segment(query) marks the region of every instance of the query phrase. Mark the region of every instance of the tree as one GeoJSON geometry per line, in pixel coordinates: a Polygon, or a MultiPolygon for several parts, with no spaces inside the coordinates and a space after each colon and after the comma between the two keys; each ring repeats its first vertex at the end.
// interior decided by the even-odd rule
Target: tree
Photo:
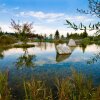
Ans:
{"type": "Polygon", "coordinates": [[[32,32],[33,27],[33,23],[25,23],[21,24],[20,25],[19,20],[17,24],[12,18],[11,20],[11,26],[15,32],[16,33],[18,34],[19,38],[22,42],[27,43],[28,39],[27,34],[31,34],[32,32]]]}
{"type": "Polygon", "coordinates": [[[83,33],[82,32],[82,37],[85,38],[89,35],[88,34],[86,30],[86,26],[83,33]]]}
{"type": "Polygon", "coordinates": [[[61,39],[64,39],[64,35],[61,35],[61,39]]]}
{"type": "Polygon", "coordinates": [[[88,0],[89,4],[89,9],[87,11],[82,9],[81,10],[77,9],[80,13],[90,14],[95,15],[99,18],[100,18],[100,0],[88,0]]]}
{"type": "Polygon", "coordinates": [[[65,38],[69,38],[69,33],[67,33],[67,37],[65,38]]]}
{"type": "MultiPolygon", "coordinates": [[[[85,10],[81,10],[77,9],[78,11],[82,13],[96,15],[99,19],[100,17],[100,0],[88,0],[89,2],[89,8],[86,12],[85,10]]],[[[75,30],[79,30],[77,29],[81,30],[85,30],[86,26],[81,23],[79,25],[75,25],[77,24],[71,22],[67,20],[66,21],[67,24],[65,25],[71,26],[69,27],[74,29],[75,30]]],[[[91,24],[91,22],[87,28],[87,30],[93,31],[91,30],[96,30],[96,35],[99,35],[100,33],[100,22],[99,22],[95,24],[91,24]]]]}
{"type": "Polygon", "coordinates": [[[60,35],[58,29],[55,33],[55,39],[59,39],[60,37],[60,35]]]}
{"type": "Polygon", "coordinates": [[[51,33],[49,36],[51,40],[53,39],[53,35],[51,33]]]}
{"type": "Polygon", "coordinates": [[[45,33],[44,37],[45,41],[47,39],[47,35],[45,33]]]}
{"type": "Polygon", "coordinates": [[[2,28],[0,26],[0,36],[3,35],[2,28]]]}
{"type": "Polygon", "coordinates": [[[0,28],[0,34],[2,31],[1,26],[0,28]]]}

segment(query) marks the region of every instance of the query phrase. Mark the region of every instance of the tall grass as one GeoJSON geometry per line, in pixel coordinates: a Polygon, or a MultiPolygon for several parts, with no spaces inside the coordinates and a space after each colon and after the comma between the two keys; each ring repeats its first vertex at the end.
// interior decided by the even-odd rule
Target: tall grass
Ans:
{"type": "Polygon", "coordinates": [[[47,87],[45,86],[44,82],[32,80],[31,82],[24,82],[25,98],[25,100],[53,100],[51,90],[47,87]]]}
{"type": "Polygon", "coordinates": [[[0,71],[0,100],[11,100],[10,90],[8,86],[8,78],[7,73],[1,73],[0,71]]]}
{"type": "Polygon", "coordinates": [[[88,78],[83,75],[80,73],[78,73],[74,70],[72,70],[72,76],[70,77],[65,78],[67,79],[57,79],[59,78],[54,79],[54,83],[57,89],[57,92],[54,98],[52,95],[53,95],[52,92],[54,91],[49,91],[53,89],[49,89],[45,87],[45,83],[40,81],[40,82],[33,80],[30,82],[25,82],[24,84],[25,92],[25,96],[26,100],[100,100],[100,87],[94,87],[91,78],[88,78]],[[59,99],[54,99],[57,98],[59,99]],[[49,94],[46,94],[47,93],[49,94]]]}
{"type": "Polygon", "coordinates": [[[65,79],[58,81],[60,80],[55,81],[57,82],[56,85],[58,89],[58,94],[59,100],[99,100],[100,96],[100,90],[99,92],[100,88],[98,86],[97,90],[95,87],[94,89],[93,83],[91,78],[88,78],[83,75],[80,73],[78,73],[74,70],[72,70],[72,76],[65,79]]]}

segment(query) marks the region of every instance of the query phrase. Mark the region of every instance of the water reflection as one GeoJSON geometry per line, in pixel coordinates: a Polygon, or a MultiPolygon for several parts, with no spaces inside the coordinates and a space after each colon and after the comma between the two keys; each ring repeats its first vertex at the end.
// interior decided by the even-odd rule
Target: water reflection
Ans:
{"type": "Polygon", "coordinates": [[[24,53],[24,54],[17,58],[16,65],[17,68],[20,69],[18,68],[29,67],[34,67],[35,65],[34,66],[34,61],[36,57],[37,56],[29,54],[27,49],[23,49],[24,53]]]}
{"type": "Polygon", "coordinates": [[[85,53],[85,51],[87,47],[88,46],[83,44],[79,46],[82,48],[83,53],[85,53]]]}
{"type": "Polygon", "coordinates": [[[65,60],[70,57],[71,54],[63,55],[59,55],[57,52],[56,56],[56,60],[57,62],[61,62],[65,60]]]}
{"type": "Polygon", "coordinates": [[[37,42],[39,43],[35,43],[36,47],[38,47],[42,50],[47,50],[48,48],[52,48],[54,44],[53,43],[41,42],[37,42]]]}
{"type": "Polygon", "coordinates": [[[1,51],[0,53],[0,59],[3,59],[4,57],[3,53],[1,51]]]}
{"type": "MultiPolygon", "coordinates": [[[[56,46],[59,44],[56,45],[55,43],[56,56],[56,62],[63,62],[63,61],[68,59],[71,55],[72,54],[76,47],[70,47],[70,48],[72,52],[72,53],[68,54],[61,54],[63,55],[59,54],[58,54],[56,46]]],[[[66,43],[65,45],[67,45],[66,43]]]]}
{"type": "MultiPolygon", "coordinates": [[[[5,65],[6,66],[8,67],[10,71],[8,72],[10,73],[9,80],[10,85],[14,90],[14,94],[17,89],[17,96],[21,96],[19,94],[23,93],[21,91],[20,93],[21,87],[23,84],[23,79],[25,79],[30,80],[32,75],[35,79],[43,79],[47,81],[47,85],[51,86],[53,84],[52,79],[53,78],[56,76],[58,76],[62,78],[69,75],[70,73],[70,66],[72,65],[77,71],[81,71],[83,73],[87,75],[91,75],[93,76],[93,80],[96,84],[100,84],[100,60],[94,64],[89,65],[88,66],[86,61],[92,56],[94,56],[94,53],[97,53],[98,51],[97,45],[89,45],[81,47],[79,46],[75,47],[71,47],[72,53],[69,55],[59,55],[56,53],[55,44],[51,43],[46,43],[40,42],[42,43],[33,43],[37,46],[30,48],[25,49],[19,48],[12,48],[8,50],[0,50],[1,58],[3,59],[0,59],[0,69],[1,71],[6,69],[5,65]],[[23,69],[24,70],[19,70],[19,69],[23,69]],[[20,86],[18,85],[22,85],[20,86]],[[37,67],[34,67],[35,66],[37,67]]],[[[54,91],[53,89],[52,91],[54,91]]],[[[19,100],[18,98],[17,100],[19,100]]]]}
{"type": "Polygon", "coordinates": [[[8,50],[10,48],[4,48],[0,47],[0,59],[3,59],[4,57],[4,51],[8,50]]]}

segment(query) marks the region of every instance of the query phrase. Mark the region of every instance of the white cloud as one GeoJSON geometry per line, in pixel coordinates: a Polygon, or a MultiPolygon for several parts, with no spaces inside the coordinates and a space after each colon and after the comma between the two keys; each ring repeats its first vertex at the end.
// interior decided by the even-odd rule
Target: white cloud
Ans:
{"type": "MultiPolygon", "coordinates": [[[[68,29],[66,25],[65,27],[64,24],[66,24],[66,20],[65,22],[66,19],[72,22],[74,22],[78,25],[81,22],[86,24],[84,25],[88,25],[91,21],[97,20],[92,18],[92,17],[80,15],[69,15],[65,13],[48,13],[50,12],[46,13],[41,11],[28,11],[18,12],[19,10],[19,7],[15,7],[10,13],[7,10],[7,14],[11,14],[9,15],[12,16],[14,15],[14,17],[20,20],[21,19],[24,21],[22,22],[26,21],[24,22],[28,21],[30,22],[35,21],[34,30],[35,28],[36,33],[41,33],[39,34],[44,33],[45,35],[45,33],[49,34],[52,33],[54,34],[57,29],[61,32],[60,33],[65,35],[66,37],[66,33],[69,32],[71,33],[72,32],[76,33],[75,32],[75,31],[71,29],[68,29]],[[17,13],[16,10],[17,10],[18,10],[17,13]]],[[[9,25],[5,24],[4,24],[0,25],[1,27],[2,25],[2,30],[4,31],[13,32],[13,29],[12,31],[10,27],[9,29],[9,25]]],[[[78,30],[80,31],[76,31],[80,33],[81,32],[83,31],[78,30]]],[[[93,32],[90,32],[90,34],[93,34],[93,32]]],[[[6,10],[2,11],[5,12],[6,12],[6,10]]]]}
{"type": "Polygon", "coordinates": [[[11,29],[9,24],[6,24],[0,23],[0,26],[3,32],[13,32],[13,30],[11,29]]]}
{"type": "Polygon", "coordinates": [[[83,21],[87,23],[88,22],[94,21],[94,19],[88,16],[78,15],[68,15],[64,13],[45,13],[41,11],[36,11],[38,12],[34,11],[26,11],[28,12],[22,11],[24,12],[19,12],[21,13],[17,14],[17,16],[22,17],[31,17],[36,18],[40,20],[46,20],[44,21],[51,23],[49,22],[54,22],[62,20],[62,21],[66,19],[71,21],[74,22],[83,22],[83,21]]]}
{"type": "Polygon", "coordinates": [[[41,11],[36,12],[32,11],[28,11],[30,12],[20,12],[20,15],[23,16],[28,16],[35,17],[41,19],[49,19],[47,18],[51,19],[55,19],[61,17],[65,16],[64,15],[64,13],[45,13],[41,11]]]}

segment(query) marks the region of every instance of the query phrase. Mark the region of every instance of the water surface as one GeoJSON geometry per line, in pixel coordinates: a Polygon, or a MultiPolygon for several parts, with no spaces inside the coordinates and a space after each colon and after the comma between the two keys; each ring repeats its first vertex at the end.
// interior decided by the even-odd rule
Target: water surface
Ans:
{"type": "Polygon", "coordinates": [[[81,47],[79,46],[75,47],[71,47],[72,53],[69,55],[58,55],[55,48],[55,44],[51,43],[33,43],[37,46],[30,48],[26,49],[20,48],[13,48],[6,50],[0,50],[0,69],[1,71],[5,71],[8,70],[9,72],[9,84],[13,89],[14,93],[18,95],[22,93],[21,89],[23,84],[24,79],[25,80],[29,80],[33,77],[38,80],[38,79],[51,81],[50,80],[55,77],[59,77],[63,78],[69,75],[70,75],[70,72],[71,66],[79,72],[81,72],[86,75],[89,76],[91,75],[93,79],[94,84],[96,85],[100,85],[100,59],[96,59],[98,60],[93,63],[89,64],[86,62],[90,60],[98,54],[100,50],[100,46],[94,44],[86,46],[81,47]]]}

